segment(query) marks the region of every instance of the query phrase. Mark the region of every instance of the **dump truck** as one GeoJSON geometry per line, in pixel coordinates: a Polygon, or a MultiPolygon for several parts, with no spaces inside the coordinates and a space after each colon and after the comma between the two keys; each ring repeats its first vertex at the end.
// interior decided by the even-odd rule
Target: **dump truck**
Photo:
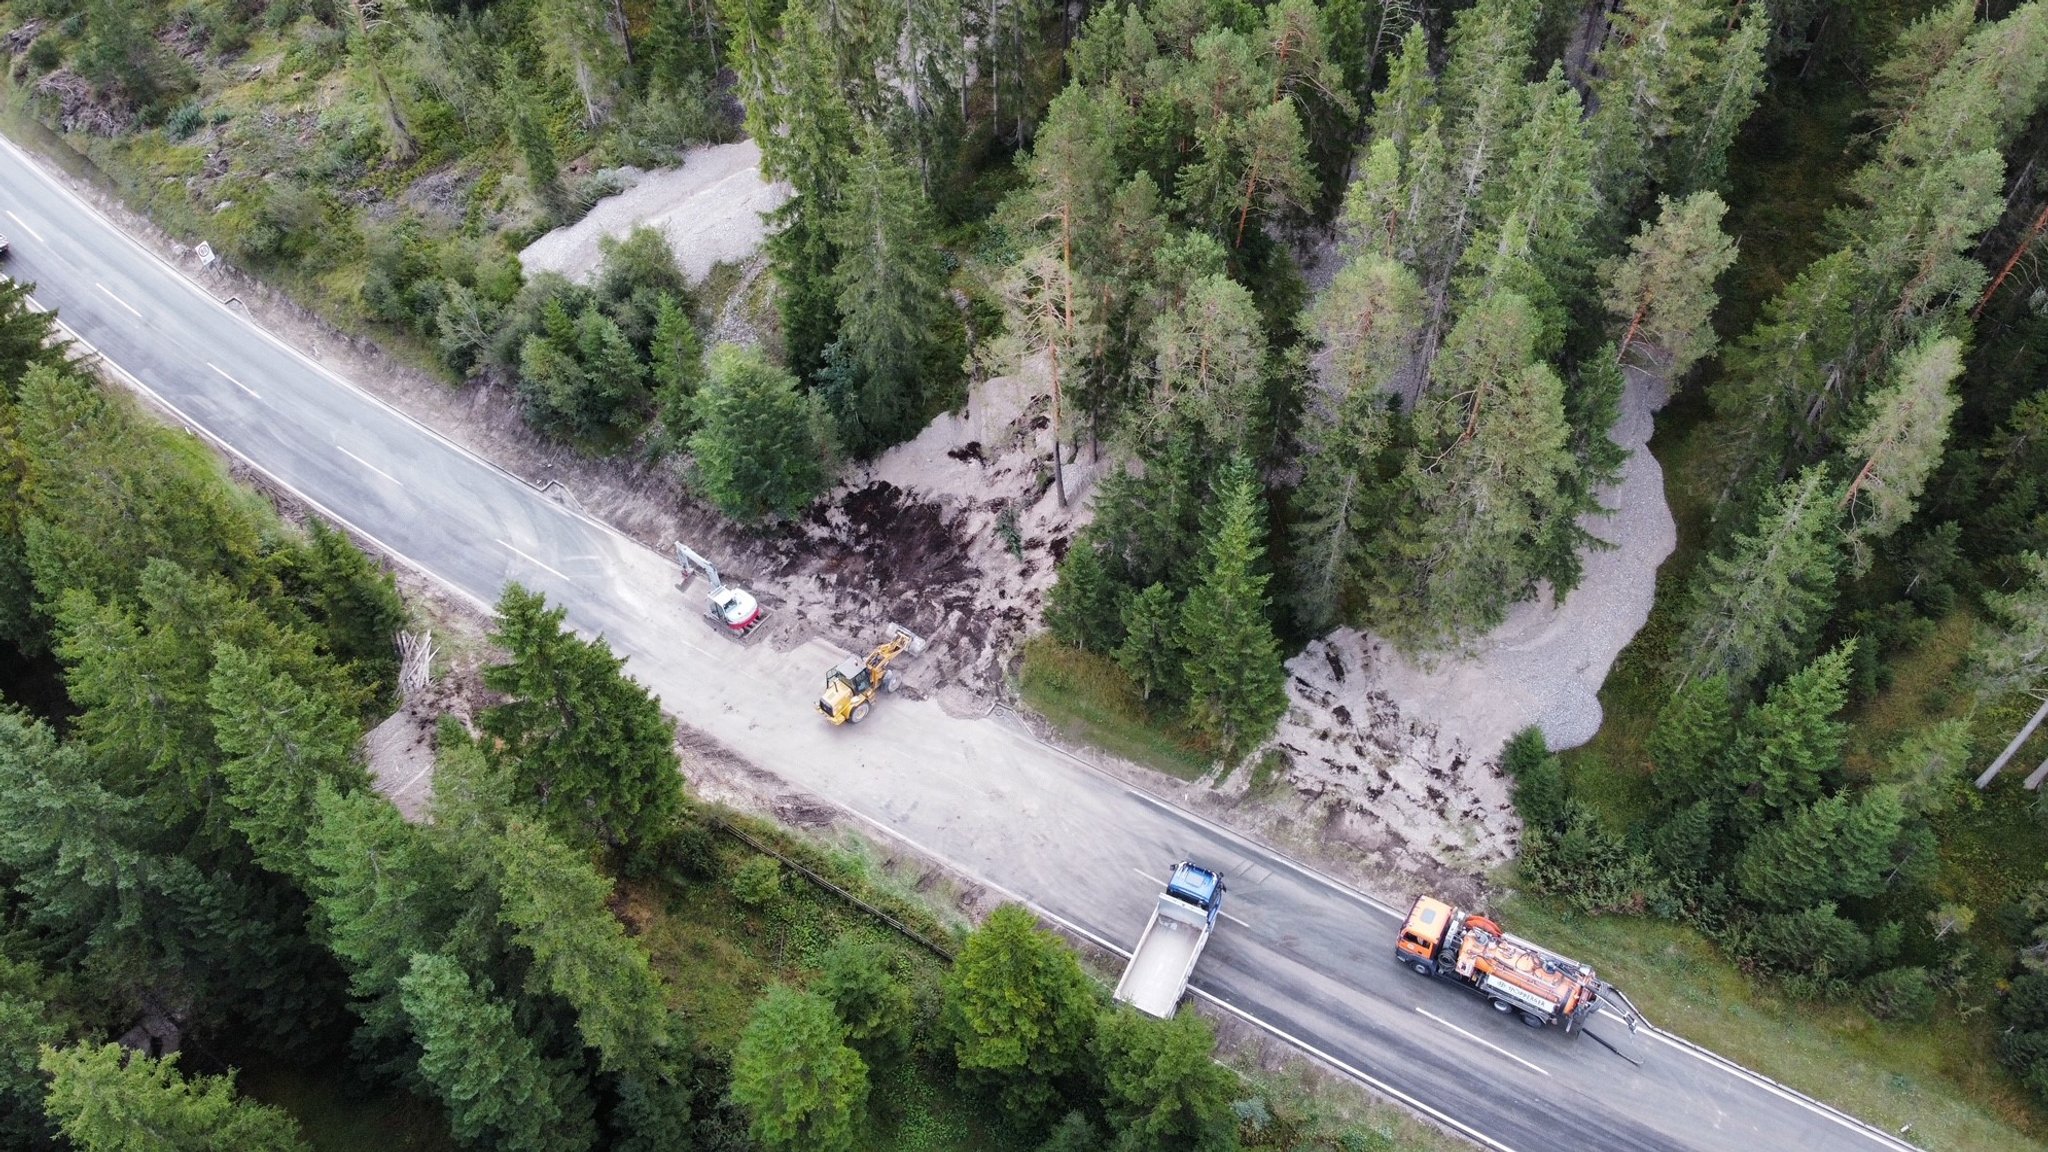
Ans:
{"type": "Polygon", "coordinates": [[[1561,1025],[1567,1034],[1576,1034],[1583,1022],[1596,1008],[1600,983],[1593,968],[1550,952],[1528,941],[1506,934],[1497,921],[1425,895],[1417,898],[1396,940],[1395,959],[1422,975],[1441,978],[1488,998],[1497,1012],[1518,1014],[1529,1027],[1561,1025]]]}
{"type": "Polygon", "coordinates": [[[1184,993],[1196,963],[1218,918],[1225,888],[1222,875],[1184,860],[1175,866],[1115,990],[1114,998],[1161,1019],[1172,1017],[1184,993]]]}

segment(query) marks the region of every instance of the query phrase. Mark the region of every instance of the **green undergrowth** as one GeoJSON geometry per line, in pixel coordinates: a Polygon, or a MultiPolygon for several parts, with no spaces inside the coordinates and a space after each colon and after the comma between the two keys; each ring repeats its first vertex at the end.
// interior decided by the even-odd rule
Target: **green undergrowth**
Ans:
{"type": "Polygon", "coordinates": [[[1993,1037],[1980,1021],[1946,1010],[1924,1025],[1878,1024],[1858,1007],[1785,998],[1746,976],[1690,927],[1653,919],[1571,916],[1526,899],[1507,900],[1501,911],[1517,932],[1590,964],[1629,995],[1652,1023],[1892,1132],[1910,1124],[1914,1142],[1946,1152],[2017,1152],[2021,1149],[2048,1149],[2048,1133],[1993,1057],[1993,1037]]]}
{"type": "Polygon", "coordinates": [[[316,1152],[455,1152],[460,1147],[450,1135],[447,1118],[438,1107],[396,1088],[367,1093],[340,1068],[299,1069],[273,1065],[240,1069],[236,1086],[243,1095],[284,1109],[297,1118],[308,1142],[316,1152]]]}
{"type": "Polygon", "coordinates": [[[1024,703],[1052,723],[1066,737],[1185,780],[1197,780],[1209,774],[1213,761],[1202,749],[1199,737],[1184,725],[1148,705],[1133,682],[1116,664],[1104,657],[1064,646],[1044,634],[1027,641],[1018,685],[1024,703]]]}

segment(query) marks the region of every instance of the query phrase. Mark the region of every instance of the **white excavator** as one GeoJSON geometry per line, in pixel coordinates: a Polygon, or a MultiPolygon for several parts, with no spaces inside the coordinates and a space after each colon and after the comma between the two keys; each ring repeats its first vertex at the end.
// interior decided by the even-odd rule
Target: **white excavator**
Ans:
{"type": "Polygon", "coordinates": [[[693,572],[702,572],[710,586],[704,617],[723,635],[742,643],[765,622],[766,614],[754,596],[742,588],[726,584],[715,566],[702,555],[679,541],[675,545],[677,560],[683,571],[683,579],[679,587],[687,587],[693,572]]]}

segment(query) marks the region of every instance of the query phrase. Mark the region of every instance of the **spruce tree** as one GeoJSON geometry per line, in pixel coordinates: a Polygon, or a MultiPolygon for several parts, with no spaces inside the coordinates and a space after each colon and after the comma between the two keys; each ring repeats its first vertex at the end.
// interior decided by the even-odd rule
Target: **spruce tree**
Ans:
{"type": "Polygon", "coordinates": [[[454,920],[459,906],[449,869],[419,826],[408,824],[387,799],[367,790],[344,793],[327,784],[316,792],[316,816],[307,830],[307,853],[312,870],[309,886],[326,924],[326,943],[348,972],[352,1008],[363,1023],[355,1039],[358,1050],[376,1054],[404,1039],[408,1022],[400,1000],[400,983],[409,970],[411,955],[438,949],[444,925],[454,920]]]}
{"type": "Polygon", "coordinates": [[[859,1054],[846,1045],[844,1028],[828,1002],[813,994],[779,986],[770,989],[757,1005],[733,1057],[732,1096],[749,1115],[751,1136],[770,1152],[850,1152],[856,1148],[868,1093],[867,1067],[859,1054]]]}
{"type": "Polygon", "coordinates": [[[1378,543],[1370,601],[1373,626],[1408,650],[1459,643],[1498,624],[1510,604],[1532,594],[1550,553],[1545,540],[1555,517],[1575,518],[1580,511],[1566,482],[1573,471],[1561,382],[1552,370],[1533,359],[1539,324],[1533,309],[1515,293],[1501,292],[1465,310],[1434,366],[1435,379],[1415,418],[1416,441],[1404,472],[1412,506],[1378,543]]]}
{"type": "Polygon", "coordinates": [[[1629,240],[1630,254],[1603,267],[1604,301],[1608,311],[1624,329],[1618,355],[1677,385],[1692,365],[1712,353],[1717,340],[1710,319],[1719,299],[1714,282],[1735,260],[1735,246],[1720,228],[1726,208],[1718,194],[1705,190],[1679,202],[1660,198],[1658,218],[1629,240]]]}
{"type": "Polygon", "coordinates": [[[1726,771],[1739,792],[1737,807],[1742,825],[1754,827],[1770,814],[1782,815],[1820,795],[1828,778],[1838,772],[1847,726],[1834,718],[1847,703],[1847,683],[1854,644],[1853,640],[1817,658],[1797,672],[1769,688],[1762,702],[1743,716],[1725,755],[1726,771]]]}
{"type": "Polygon", "coordinates": [[[1018,905],[1003,905],[970,936],[946,976],[943,1024],[951,1043],[953,1058],[964,1077],[994,1092],[1007,1112],[1025,1127],[1046,1120],[1062,1099],[1057,1085],[1082,1066],[1096,1015],[1095,992],[1071,950],[1059,939],[1039,929],[1032,914],[1018,905]]]}
{"type": "Polygon", "coordinates": [[[917,1021],[917,1008],[911,988],[903,981],[896,956],[873,940],[849,934],[841,937],[820,961],[821,974],[815,989],[829,1002],[845,1030],[849,1042],[873,1060],[898,1057],[909,1048],[917,1021]]]}
{"type": "Polygon", "coordinates": [[[926,401],[954,365],[939,362],[951,306],[941,251],[932,243],[936,229],[913,172],[893,157],[878,134],[869,133],[860,152],[852,158],[839,203],[827,229],[841,256],[833,275],[841,324],[837,366],[845,378],[830,380],[826,396],[837,420],[842,444],[857,455],[866,456],[912,435],[924,417],[926,401]]]}
{"type": "Polygon", "coordinates": [[[44,1049],[39,1066],[51,1078],[44,1108],[78,1152],[214,1152],[228,1148],[241,1152],[305,1152],[309,1148],[296,1121],[282,1109],[236,1096],[234,1075],[184,1077],[177,1068],[177,1053],[157,1060],[111,1043],[97,1046],[82,1043],[72,1047],[44,1049]]]}
{"type": "Polygon", "coordinates": [[[230,823],[247,839],[257,863],[304,886],[313,872],[306,853],[306,837],[313,820],[315,796],[322,783],[342,789],[368,787],[368,777],[354,757],[362,728],[338,699],[318,686],[307,686],[280,672],[267,657],[224,643],[216,646],[208,691],[217,746],[224,757],[219,770],[226,783],[230,823]]]}
{"type": "Polygon", "coordinates": [[[1927,481],[1941,462],[1952,415],[1960,401],[1951,388],[1963,367],[1961,342],[1952,336],[1922,340],[1894,358],[1891,383],[1866,398],[1864,422],[1846,441],[1842,452],[1854,472],[1845,497],[1848,539],[1855,573],[1866,571],[1872,562],[1871,543],[1891,537],[1912,518],[1927,481]]]}
{"type": "Polygon", "coordinates": [[[759,350],[723,345],[713,351],[709,373],[697,402],[698,427],[688,440],[695,464],[694,485],[725,513],[743,521],[758,521],[771,516],[794,517],[831,483],[837,449],[829,417],[817,396],[800,393],[792,376],[768,363],[759,350]]]}
{"type": "Polygon", "coordinates": [[[654,382],[656,407],[661,423],[662,438],[671,452],[686,448],[688,438],[697,426],[696,398],[705,375],[702,343],[694,325],[676,297],[665,293],[659,300],[650,355],[650,372],[654,382]]]}
{"type": "Polygon", "coordinates": [[[1113,654],[1116,662],[1138,685],[1144,698],[1149,700],[1156,691],[1170,698],[1178,697],[1187,654],[1180,644],[1178,628],[1182,613],[1172,589],[1154,582],[1124,602],[1121,617],[1125,639],[1113,654]]]}
{"type": "Polygon", "coordinates": [[[1058,569],[1057,580],[1047,596],[1044,621],[1056,640],[1071,648],[1102,653],[1113,652],[1123,636],[1119,613],[1120,586],[1108,573],[1092,533],[1085,530],[1075,537],[1058,569]]]}
{"type": "Polygon", "coordinates": [[[1882,890],[1905,814],[1896,787],[1881,785],[1852,800],[1844,794],[1837,794],[1790,813],[1753,836],[1738,857],[1732,874],[1737,892],[1750,903],[1772,910],[1790,911],[1841,898],[1874,896],[1882,890]]]}
{"type": "Polygon", "coordinates": [[[670,1042],[661,986],[642,947],[629,938],[611,908],[613,884],[582,856],[537,827],[515,820],[488,841],[489,865],[499,896],[499,917],[512,931],[512,940],[533,956],[528,986],[546,991],[574,1010],[577,1030],[585,1046],[596,1051],[600,1067],[608,1072],[646,1075],[660,1071],[662,1051],[670,1042]]]}
{"type": "Polygon", "coordinates": [[[1213,525],[1204,544],[1202,574],[1182,605],[1178,642],[1187,654],[1184,666],[1190,720],[1213,740],[1224,763],[1233,764],[1270,733],[1286,708],[1286,675],[1278,642],[1267,615],[1266,587],[1270,578],[1263,571],[1265,528],[1261,489],[1248,464],[1240,457],[1220,476],[1213,493],[1216,504],[1213,525]]]}
{"type": "Polygon", "coordinates": [[[1687,681],[1660,710],[1646,746],[1651,762],[1653,787],[1668,806],[1676,808],[1700,800],[1724,806],[1732,799],[1732,786],[1721,763],[1735,727],[1727,678],[1718,674],[1687,681]]]}
{"type": "Polygon", "coordinates": [[[509,766],[523,796],[555,826],[573,837],[593,839],[612,848],[645,851],[668,836],[682,801],[680,775],[673,746],[673,726],[645,688],[625,675],[624,663],[601,637],[587,642],[564,628],[565,608],[548,609],[544,597],[513,582],[500,599],[494,641],[508,650],[508,661],[485,669],[485,685],[509,698],[479,715],[479,727],[492,737],[493,756],[509,766]]]}
{"type": "Polygon", "coordinates": [[[1632,0],[1611,18],[1610,31],[1595,59],[1595,112],[1589,125],[1599,164],[1597,183],[1615,222],[1628,218],[1645,186],[1665,182],[1667,148],[1692,126],[1693,92],[1709,74],[1713,60],[1725,50],[1716,40],[1715,32],[1727,23],[1725,0],[1632,0]]]}
{"type": "Polygon", "coordinates": [[[1385,495],[1378,476],[1379,458],[1392,440],[1392,422],[1382,394],[1373,389],[1347,395],[1331,413],[1320,410],[1328,398],[1312,397],[1300,432],[1305,454],[1303,479],[1293,494],[1292,555],[1294,576],[1290,606],[1297,621],[1311,631],[1323,631],[1338,620],[1367,542],[1381,525],[1375,514],[1385,495]]]}
{"type": "Polygon", "coordinates": [[[1802,660],[1833,604],[1840,549],[1841,490],[1821,467],[1812,467],[1777,488],[1761,510],[1752,529],[1738,536],[1727,552],[1708,556],[1694,580],[1686,632],[1679,646],[1681,682],[1720,673],[1737,689],[1747,685],[1760,673],[1802,660]]]}
{"type": "Polygon", "coordinates": [[[1126,1008],[1104,1014],[1097,1028],[1094,1049],[1106,1087],[1105,1106],[1118,1149],[1127,1152],[1234,1152],[1238,1148],[1237,1121],[1231,1107],[1240,1087],[1234,1072],[1214,1059],[1215,1039],[1208,1022],[1191,1011],[1161,1022],[1126,1008]]]}
{"type": "Polygon", "coordinates": [[[403,1004],[421,1051],[417,1072],[445,1105],[455,1137],[466,1143],[484,1143],[513,1152],[582,1152],[595,1142],[592,1104],[573,1073],[543,1058],[517,1023],[511,1006],[494,996],[490,984],[473,982],[454,958],[422,953],[411,956],[409,972],[400,982],[403,1004]]]}

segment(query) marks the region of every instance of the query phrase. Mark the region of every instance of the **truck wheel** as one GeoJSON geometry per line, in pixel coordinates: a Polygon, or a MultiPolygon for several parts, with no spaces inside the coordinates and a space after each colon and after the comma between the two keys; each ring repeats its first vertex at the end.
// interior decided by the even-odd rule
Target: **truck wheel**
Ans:
{"type": "Polygon", "coordinates": [[[1498,999],[1494,999],[1490,1002],[1495,1010],[1504,1014],[1516,1011],[1515,1007],[1506,1001],[1498,999]]]}
{"type": "Polygon", "coordinates": [[[1432,976],[1436,973],[1434,967],[1430,962],[1423,960],[1417,960],[1412,965],[1414,971],[1423,976],[1432,976]]]}
{"type": "Polygon", "coordinates": [[[1521,1015],[1523,1022],[1528,1026],[1534,1028],[1544,1028],[1547,1022],[1541,1017],[1531,1012],[1523,1011],[1521,1015]]]}
{"type": "Polygon", "coordinates": [[[849,716],[849,722],[857,724],[866,718],[870,710],[871,705],[867,702],[862,702],[854,707],[849,716]]]}

